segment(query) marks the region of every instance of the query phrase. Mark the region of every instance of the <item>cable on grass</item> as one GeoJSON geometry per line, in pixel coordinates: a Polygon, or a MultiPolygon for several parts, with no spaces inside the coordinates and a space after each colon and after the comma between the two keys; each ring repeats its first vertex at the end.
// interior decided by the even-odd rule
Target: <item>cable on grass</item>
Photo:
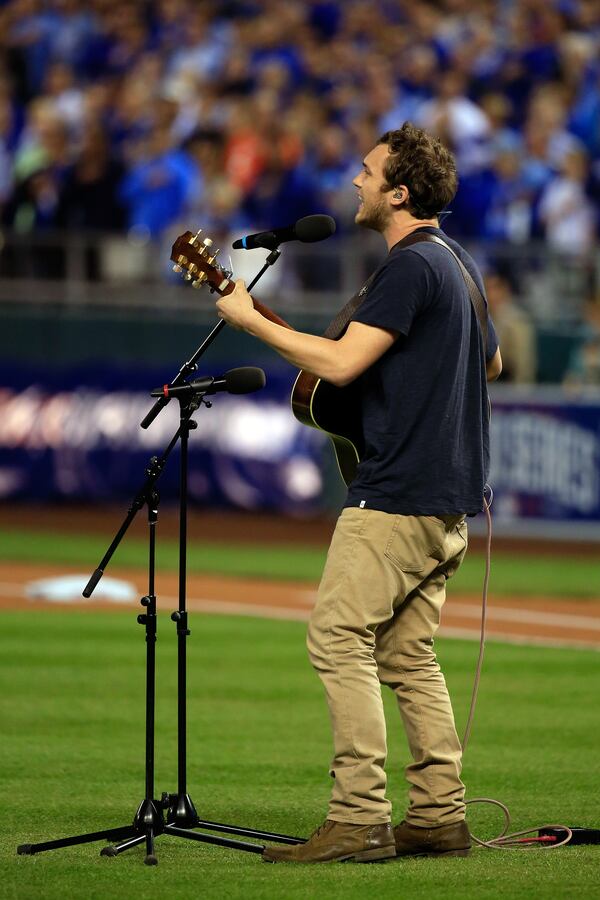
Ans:
{"type": "MultiPolygon", "coordinates": [[[[489,798],[475,798],[466,801],[466,805],[478,803],[486,803],[500,807],[504,814],[504,827],[499,835],[487,841],[479,838],[470,832],[471,839],[480,846],[495,850],[514,849],[527,849],[538,847],[550,850],[564,846],[572,839],[572,830],[567,826],[561,824],[543,825],[521,831],[508,833],[511,821],[508,807],[496,799],[489,798]],[[566,837],[558,842],[554,836],[538,835],[533,837],[525,837],[552,827],[566,832],[566,837]]],[[[487,609],[488,591],[491,563],[492,520],[490,511],[493,501],[493,491],[490,485],[485,484],[483,501],[487,524],[486,539],[486,560],[482,596],[482,606],[480,644],[475,676],[469,712],[464,734],[461,744],[463,756],[471,735],[484,657],[487,609]],[[489,493],[489,503],[486,494],[489,493]]]]}

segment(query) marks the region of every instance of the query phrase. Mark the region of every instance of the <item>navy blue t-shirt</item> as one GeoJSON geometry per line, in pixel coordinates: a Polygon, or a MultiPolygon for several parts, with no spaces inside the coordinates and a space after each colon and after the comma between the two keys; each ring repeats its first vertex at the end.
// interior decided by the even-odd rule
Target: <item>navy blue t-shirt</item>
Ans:
{"type": "MultiPolygon", "coordinates": [[[[393,514],[437,516],[478,513],[483,507],[483,491],[489,468],[489,435],[485,362],[493,358],[498,346],[492,322],[488,317],[488,342],[484,361],[477,319],[459,264],[445,248],[430,242],[420,242],[409,247],[392,248],[385,262],[378,268],[352,321],[393,330],[400,334],[390,349],[356,380],[360,393],[365,451],[349,489],[345,506],[373,508],[393,514]]],[[[439,229],[428,226],[420,229],[441,237],[457,254],[485,296],[481,275],[471,256],[439,229]]]]}

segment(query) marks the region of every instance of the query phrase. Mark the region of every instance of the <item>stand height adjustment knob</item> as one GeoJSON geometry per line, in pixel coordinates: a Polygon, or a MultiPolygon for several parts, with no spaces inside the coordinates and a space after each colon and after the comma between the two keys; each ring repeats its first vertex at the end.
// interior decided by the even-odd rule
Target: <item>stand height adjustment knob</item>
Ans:
{"type": "Polygon", "coordinates": [[[186,636],[190,634],[187,626],[188,622],[187,616],[187,612],[176,611],[171,614],[171,620],[177,623],[177,634],[186,636]]]}

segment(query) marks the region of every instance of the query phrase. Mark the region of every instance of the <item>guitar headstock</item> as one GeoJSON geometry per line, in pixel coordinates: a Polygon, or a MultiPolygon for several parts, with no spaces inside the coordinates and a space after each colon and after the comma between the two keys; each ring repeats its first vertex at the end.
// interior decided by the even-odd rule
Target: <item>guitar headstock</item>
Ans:
{"type": "Polygon", "coordinates": [[[216,262],[216,258],[219,251],[212,248],[213,242],[210,237],[200,238],[201,229],[195,234],[188,231],[178,237],[173,245],[170,259],[175,263],[173,270],[181,273],[183,278],[191,283],[193,288],[199,288],[206,284],[220,294],[228,293],[227,288],[234,288],[230,279],[231,273],[221,268],[216,262]]]}

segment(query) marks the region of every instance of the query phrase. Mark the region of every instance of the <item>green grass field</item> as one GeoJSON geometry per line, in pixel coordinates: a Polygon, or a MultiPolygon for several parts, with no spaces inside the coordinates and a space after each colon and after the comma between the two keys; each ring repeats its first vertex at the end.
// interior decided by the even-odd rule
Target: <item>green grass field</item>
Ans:
{"type": "MultiPolygon", "coordinates": [[[[600,597],[600,568],[596,558],[540,557],[493,553],[491,590],[497,595],[539,595],[583,599],[600,597]]],[[[236,544],[234,550],[230,544],[190,542],[188,549],[188,571],[256,577],[318,581],[327,550],[309,546],[273,546],[261,544],[236,544]]],[[[110,537],[14,530],[0,531],[0,559],[18,561],[52,562],[86,566],[91,572],[105,553],[110,537]]],[[[483,556],[470,550],[453,582],[452,591],[480,592],[483,579],[484,563],[483,556]]],[[[112,560],[111,566],[146,566],[147,551],[144,541],[126,536],[112,560]]],[[[158,537],[157,562],[161,569],[175,571],[178,565],[178,547],[175,541],[158,537]]]]}
{"type": "MultiPolygon", "coordinates": [[[[158,868],[144,867],[142,847],[114,859],[99,857],[100,843],[17,858],[16,845],[129,823],[144,792],[144,631],[135,621],[136,612],[38,611],[2,613],[0,640],[3,810],[1,844],[0,896],[17,900],[79,898],[313,898],[349,900],[368,898],[600,898],[598,867],[600,847],[498,852],[478,849],[467,859],[397,861],[382,865],[266,866],[258,856],[165,837],[157,839],[158,868]]],[[[188,786],[201,817],[306,836],[325,817],[329,786],[327,771],[331,750],[328,717],[320,685],[304,655],[304,626],[298,623],[193,614],[188,645],[189,697],[188,786]]],[[[554,822],[598,827],[598,695],[600,691],[600,656],[595,652],[510,646],[494,643],[488,647],[477,716],[463,771],[469,795],[495,797],[510,805],[514,829],[554,822]]],[[[156,794],[176,788],[176,659],[174,627],[166,614],[159,618],[156,794]]],[[[474,643],[440,639],[438,649],[454,701],[460,731],[465,725],[477,649],[474,643]]],[[[406,799],[402,768],[408,757],[392,696],[387,697],[390,729],[389,794],[399,819],[406,799]]],[[[469,821],[474,833],[489,837],[499,832],[499,815],[484,808],[470,808],[469,821]]]]}

